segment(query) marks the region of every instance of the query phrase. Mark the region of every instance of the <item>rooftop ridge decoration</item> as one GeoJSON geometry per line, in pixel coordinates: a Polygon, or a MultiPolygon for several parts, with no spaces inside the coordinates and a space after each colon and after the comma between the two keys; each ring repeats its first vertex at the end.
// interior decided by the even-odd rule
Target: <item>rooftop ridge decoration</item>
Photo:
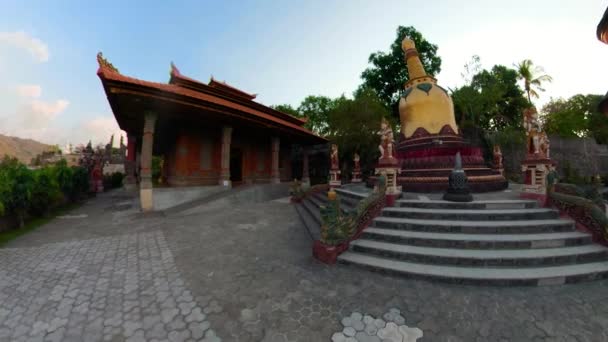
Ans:
{"type": "Polygon", "coordinates": [[[116,73],[120,73],[118,69],[111,63],[105,58],[104,59],[103,55],[101,51],[97,53],[97,59],[100,69],[106,69],[116,73]]]}
{"type": "Polygon", "coordinates": [[[208,85],[212,87],[217,89],[221,89],[232,93],[239,96],[244,97],[250,100],[256,99],[257,95],[258,94],[254,94],[248,93],[235,87],[228,84],[224,81],[222,81],[216,80],[212,74],[208,85]]]}
{"type": "Polygon", "coordinates": [[[171,69],[170,71],[170,75],[177,75],[181,76],[181,74],[179,70],[176,66],[172,60],[170,64],[171,69]]]}

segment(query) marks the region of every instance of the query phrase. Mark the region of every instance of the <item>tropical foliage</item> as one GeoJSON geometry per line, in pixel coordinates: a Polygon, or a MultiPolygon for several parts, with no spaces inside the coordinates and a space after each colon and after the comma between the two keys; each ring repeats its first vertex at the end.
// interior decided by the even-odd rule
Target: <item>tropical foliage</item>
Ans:
{"type": "Polygon", "coordinates": [[[86,196],[89,190],[88,173],[83,167],[68,167],[65,159],[55,164],[36,169],[29,169],[15,158],[5,157],[0,163],[0,216],[9,215],[16,217],[20,227],[24,225],[26,218],[47,215],[51,209],[79,200],[86,196]]]}
{"type": "Polygon", "coordinates": [[[391,111],[395,106],[401,94],[404,84],[409,80],[409,74],[407,69],[404,64],[405,56],[401,46],[402,40],[407,37],[414,41],[422,63],[427,73],[432,76],[438,74],[441,69],[441,59],[437,54],[437,45],[431,43],[424,38],[421,33],[411,26],[407,27],[399,26],[396,31],[396,37],[394,41],[391,45],[388,52],[379,51],[371,54],[368,60],[371,66],[364,70],[361,76],[363,80],[362,88],[369,88],[374,90],[377,94],[381,102],[387,110],[391,111]]]}
{"type": "Polygon", "coordinates": [[[592,137],[599,143],[603,144],[608,143],[608,122],[603,114],[598,111],[598,105],[602,98],[602,95],[588,95],[578,94],[566,99],[551,99],[542,109],[543,127],[546,132],[564,137],[592,137]]]}
{"type": "Polygon", "coordinates": [[[528,101],[531,102],[531,97],[538,98],[539,96],[538,91],[546,91],[542,88],[542,84],[546,82],[552,82],[552,77],[544,73],[543,68],[539,66],[535,66],[533,62],[529,59],[526,59],[521,62],[515,65],[518,74],[518,78],[524,81],[524,89],[527,95],[528,101]]]}

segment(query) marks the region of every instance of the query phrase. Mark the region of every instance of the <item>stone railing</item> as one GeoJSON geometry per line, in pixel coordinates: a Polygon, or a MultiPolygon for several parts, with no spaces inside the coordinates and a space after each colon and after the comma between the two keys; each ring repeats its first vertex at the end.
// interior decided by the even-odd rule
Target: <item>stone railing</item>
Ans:
{"type": "Polygon", "coordinates": [[[291,199],[289,200],[293,203],[299,203],[316,193],[328,191],[330,185],[326,184],[319,184],[306,188],[304,188],[298,180],[291,185],[290,190],[291,199]]]}
{"type": "Polygon", "coordinates": [[[321,212],[322,225],[321,228],[321,239],[315,241],[313,247],[313,256],[317,259],[327,264],[332,264],[336,263],[338,255],[347,250],[351,241],[356,240],[375,217],[379,215],[386,204],[385,188],[383,187],[366,198],[360,201],[355,211],[351,213],[345,213],[340,210],[340,201],[338,197],[335,193],[329,195],[328,204],[321,212]]]}
{"type": "Polygon", "coordinates": [[[568,185],[558,184],[561,186],[556,186],[554,190],[548,192],[549,199],[551,204],[558,208],[560,212],[567,215],[577,222],[577,228],[589,231],[593,236],[593,240],[608,246],[608,220],[602,203],[602,208],[593,200],[580,196],[582,190],[568,185]],[[575,195],[574,193],[579,194],[579,196],[575,195]]]}

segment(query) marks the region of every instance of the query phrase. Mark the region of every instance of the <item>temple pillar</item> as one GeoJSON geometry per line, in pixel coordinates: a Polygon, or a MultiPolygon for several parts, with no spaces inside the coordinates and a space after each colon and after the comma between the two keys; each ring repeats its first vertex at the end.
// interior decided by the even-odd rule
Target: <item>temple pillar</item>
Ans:
{"type": "Polygon", "coordinates": [[[221,169],[220,173],[219,184],[227,187],[231,186],[230,176],[230,149],[232,133],[232,127],[224,126],[222,130],[221,147],[221,169]]]}
{"type": "Polygon", "coordinates": [[[141,170],[140,197],[141,207],[142,211],[146,212],[154,210],[152,179],[152,160],[154,136],[155,124],[157,116],[152,112],[146,112],[145,115],[142,140],[140,161],[141,163],[141,170]]]}
{"type": "Polygon", "coordinates": [[[276,184],[280,183],[279,159],[280,143],[280,139],[277,137],[272,137],[271,144],[271,179],[271,183],[276,184]]]}
{"type": "Polygon", "coordinates": [[[126,190],[131,191],[135,189],[136,185],[136,177],[135,173],[136,163],[136,137],[132,134],[127,134],[127,146],[125,160],[124,164],[125,172],[125,177],[124,186],[126,190]]]}
{"type": "Polygon", "coordinates": [[[308,158],[309,152],[307,148],[303,148],[303,156],[302,163],[303,167],[302,174],[302,184],[308,186],[310,186],[309,167],[309,160],[308,158]]]}

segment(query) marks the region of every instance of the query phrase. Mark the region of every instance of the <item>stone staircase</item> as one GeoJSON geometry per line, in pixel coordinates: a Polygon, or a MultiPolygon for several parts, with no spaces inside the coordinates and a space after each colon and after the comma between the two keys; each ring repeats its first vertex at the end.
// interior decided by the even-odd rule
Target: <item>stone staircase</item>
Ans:
{"type": "Polygon", "coordinates": [[[408,277],[447,281],[453,283],[499,285],[545,285],[569,283],[608,277],[608,248],[593,243],[590,235],[575,230],[574,221],[559,218],[557,211],[545,208],[538,208],[537,202],[525,200],[491,200],[459,203],[436,200],[403,200],[396,201],[398,206],[386,208],[364,232],[360,239],[351,242],[350,250],[339,256],[339,262],[356,265],[385,273],[404,275],[408,277]]]}
{"type": "MultiPolygon", "coordinates": [[[[301,203],[296,204],[296,209],[302,221],[306,227],[312,239],[315,240],[320,238],[320,228],[321,224],[320,207],[326,205],[327,201],[327,192],[322,192],[311,195],[301,203]]],[[[360,200],[365,199],[371,190],[364,188],[361,186],[352,186],[346,185],[341,188],[334,189],[338,193],[338,198],[340,201],[340,208],[345,212],[349,212],[355,210],[360,200]]]]}

